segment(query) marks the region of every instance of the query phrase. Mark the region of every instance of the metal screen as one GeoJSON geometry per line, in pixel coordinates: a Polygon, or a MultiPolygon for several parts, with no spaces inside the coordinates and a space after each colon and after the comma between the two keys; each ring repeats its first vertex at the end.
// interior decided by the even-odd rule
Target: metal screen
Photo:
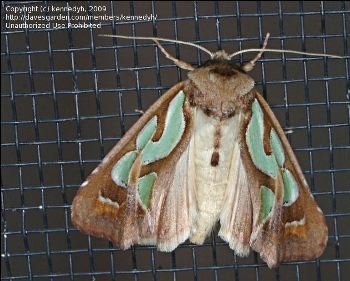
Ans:
{"type": "MultiPolygon", "coordinates": [[[[255,280],[350,280],[350,203],[349,56],[350,4],[344,1],[306,2],[286,1],[248,2],[244,1],[212,2],[154,2],[148,1],[134,2],[110,1],[86,2],[4,1],[2,6],[1,53],[1,167],[2,171],[1,280],[255,280]],[[136,246],[126,251],[120,250],[107,241],[83,235],[72,226],[70,219],[70,204],[80,184],[141,114],[137,110],[146,110],[160,95],[177,82],[186,78],[186,72],[179,69],[162,55],[152,42],[104,38],[97,34],[114,34],[164,37],[194,42],[214,51],[221,47],[230,53],[236,50],[260,47],[267,31],[271,33],[269,48],[287,49],[343,55],[347,59],[340,59],[266,53],[251,73],[259,89],[272,107],[287,135],[318,203],[325,213],[329,230],[329,242],[323,255],[317,260],[283,263],[278,269],[270,270],[254,252],[247,258],[236,257],[226,244],[218,238],[216,228],[202,247],[185,242],[172,253],[158,253],[154,247],[136,246]],[[107,19],[94,20],[75,17],[81,15],[103,15],[114,16],[114,21],[107,19]],[[63,15],[68,18],[44,19],[31,16],[63,15]],[[67,7],[59,11],[55,7],[67,7]]],[[[165,42],[164,47],[172,54],[194,65],[204,62],[209,57],[196,49],[165,42]]],[[[237,64],[250,59],[256,54],[249,53],[237,58],[237,64]]]]}

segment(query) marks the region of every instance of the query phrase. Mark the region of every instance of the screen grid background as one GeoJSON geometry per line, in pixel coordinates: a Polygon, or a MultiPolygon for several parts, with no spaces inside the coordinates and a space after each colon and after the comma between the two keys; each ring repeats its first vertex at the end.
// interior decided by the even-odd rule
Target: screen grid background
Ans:
{"type": "MultiPolygon", "coordinates": [[[[1,280],[284,280],[348,280],[350,273],[350,164],[349,20],[350,4],[344,1],[306,2],[248,2],[244,1],[214,2],[160,2],[144,1],[138,2],[100,1],[99,5],[107,6],[107,15],[158,15],[154,20],[103,22],[101,29],[8,29],[3,15],[6,6],[59,5],[64,6],[95,5],[96,2],[77,2],[2,1],[1,53],[1,207],[1,280]],[[123,252],[107,241],[81,234],[70,222],[70,205],[81,183],[141,114],[138,110],[145,110],[163,93],[178,81],[186,79],[186,71],[180,70],[162,55],[152,42],[103,38],[97,34],[113,34],[166,37],[197,43],[213,51],[223,48],[228,52],[261,46],[267,31],[272,34],[267,47],[343,55],[345,59],[324,58],[299,55],[265,54],[251,74],[285,130],[316,200],[325,214],[329,230],[329,242],[323,255],[318,260],[283,263],[278,269],[270,270],[255,252],[246,258],[237,258],[227,244],[217,237],[217,228],[201,247],[185,242],[172,253],[160,253],[152,246],[137,246],[123,252]]],[[[172,54],[194,65],[205,62],[207,56],[195,49],[165,42],[164,47],[172,54]]],[[[248,53],[236,59],[238,64],[253,58],[254,53],[248,53]]]]}

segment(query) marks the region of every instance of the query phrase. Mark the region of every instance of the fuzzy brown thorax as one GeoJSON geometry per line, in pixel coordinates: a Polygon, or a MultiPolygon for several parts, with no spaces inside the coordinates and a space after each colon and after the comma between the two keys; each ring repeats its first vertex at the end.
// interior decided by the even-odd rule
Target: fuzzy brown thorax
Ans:
{"type": "Polygon", "coordinates": [[[188,95],[191,105],[200,107],[206,114],[219,119],[224,119],[232,117],[236,112],[244,109],[248,99],[252,99],[254,96],[249,94],[254,86],[254,80],[248,75],[238,66],[226,58],[227,54],[223,51],[219,51],[215,54],[215,58],[208,61],[201,66],[188,73],[188,79],[184,91],[188,95]]]}

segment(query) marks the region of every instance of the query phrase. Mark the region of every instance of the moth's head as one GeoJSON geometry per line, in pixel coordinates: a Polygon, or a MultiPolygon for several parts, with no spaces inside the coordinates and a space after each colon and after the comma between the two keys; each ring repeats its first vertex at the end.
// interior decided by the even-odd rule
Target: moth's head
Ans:
{"type": "Polygon", "coordinates": [[[185,83],[184,91],[187,95],[191,105],[202,109],[205,114],[221,120],[233,117],[239,112],[246,109],[242,105],[242,101],[251,95],[254,84],[254,80],[238,66],[236,65],[230,60],[226,58],[222,50],[218,55],[188,73],[188,79],[185,83]]]}
{"type": "Polygon", "coordinates": [[[245,73],[251,71],[254,67],[254,62],[253,64],[251,60],[250,62],[240,65],[234,64],[232,61],[232,55],[228,54],[225,50],[219,50],[214,53],[212,53],[211,59],[204,63],[203,65],[213,64],[213,62],[223,62],[220,64],[227,65],[227,67],[228,67],[240,70],[240,71],[245,73]],[[225,64],[224,62],[226,61],[227,63],[225,64]]]}
{"type": "Polygon", "coordinates": [[[219,50],[214,53],[213,54],[211,58],[211,59],[216,60],[216,59],[221,60],[231,60],[229,56],[225,50],[219,50]]]}
{"type": "Polygon", "coordinates": [[[217,51],[215,56],[188,73],[188,78],[195,86],[203,96],[204,99],[222,97],[223,95],[227,95],[227,100],[232,101],[249,93],[253,89],[255,82],[246,72],[242,66],[236,64],[227,57],[225,51],[217,51]]]}
{"type": "Polygon", "coordinates": [[[191,70],[188,74],[188,81],[186,82],[184,91],[187,93],[191,105],[201,108],[205,114],[212,116],[221,120],[232,117],[238,112],[244,110],[245,105],[242,101],[250,97],[255,83],[253,79],[246,73],[253,69],[255,61],[259,58],[257,58],[249,63],[247,68],[247,64],[237,65],[232,61],[232,56],[222,49],[214,53],[211,53],[211,58],[203,64],[191,70]]]}

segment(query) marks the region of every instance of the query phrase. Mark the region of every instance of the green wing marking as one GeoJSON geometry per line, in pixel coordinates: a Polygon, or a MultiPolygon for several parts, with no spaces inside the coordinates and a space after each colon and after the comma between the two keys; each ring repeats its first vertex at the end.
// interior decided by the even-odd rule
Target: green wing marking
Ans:
{"type": "Polygon", "coordinates": [[[271,189],[265,186],[261,186],[260,188],[261,206],[260,212],[259,221],[262,222],[266,219],[271,212],[273,207],[275,203],[275,196],[271,189]]]}
{"type": "Polygon", "coordinates": [[[183,106],[185,98],[185,95],[183,91],[180,91],[174,98],[170,103],[168,109],[165,122],[165,127],[162,135],[160,139],[155,142],[151,141],[147,144],[142,152],[142,164],[148,164],[154,162],[163,158],[169,155],[179,142],[184,132],[185,126],[185,119],[183,110],[183,106]]]}
{"type": "Polygon", "coordinates": [[[142,150],[149,142],[153,136],[156,131],[157,125],[157,116],[154,116],[145,126],[140,132],[137,137],[136,142],[136,146],[138,150],[142,150]]]}
{"type": "MultiPolygon", "coordinates": [[[[270,136],[270,143],[272,151],[271,155],[266,155],[264,148],[264,114],[257,99],[256,98],[252,104],[252,116],[247,128],[246,135],[246,140],[249,152],[249,153],[254,164],[257,168],[265,174],[275,179],[280,171],[283,179],[284,195],[283,202],[285,206],[290,206],[296,201],[299,195],[298,185],[291,171],[284,167],[286,159],[284,149],[281,141],[275,130],[271,127],[270,136]]],[[[268,215],[272,208],[272,197],[274,200],[274,193],[268,188],[262,185],[261,190],[261,202],[262,200],[260,215],[260,221],[263,221],[268,215]]]]}
{"type": "Polygon", "coordinates": [[[111,175],[114,182],[119,186],[123,187],[127,187],[127,185],[131,168],[137,156],[137,152],[135,151],[132,151],[128,152],[116,163],[112,169],[111,175]]]}
{"type": "MultiPolygon", "coordinates": [[[[185,129],[185,118],[183,110],[183,106],[185,99],[185,95],[183,91],[180,91],[171,101],[169,104],[165,121],[165,126],[162,135],[158,141],[151,141],[157,129],[158,121],[156,116],[149,120],[145,126],[141,129],[136,138],[136,150],[127,152],[112,168],[111,175],[114,182],[121,187],[127,188],[131,169],[137,157],[141,157],[142,165],[146,165],[168,156],[180,141],[185,129]]],[[[157,175],[154,171],[142,177],[137,179],[137,190],[141,205],[145,208],[149,208],[152,195],[152,189],[156,180],[157,175]]]]}
{"type": "Polygon", "coordinates": [[[252,105],[252,116],[247,128],[246,135],[246,140],[249,152],[251,156],[253,162],[256,167],[261,171],[271,177],[276,178],[278,171],[278,167],[274,155],[267,155],[264,150],[263,140],[264,134],[264,116],[261,108],[257,100],[255,100],[252,105]]]}
{"type": "Polygon", "coordinates": [[[138,179],[138,192],[140,200],[145,208],[149,208],[151,199],[152,192],[152,188],[157,177],[157,174],[154,172],[151,173],[146,175],[138,179]]]}

